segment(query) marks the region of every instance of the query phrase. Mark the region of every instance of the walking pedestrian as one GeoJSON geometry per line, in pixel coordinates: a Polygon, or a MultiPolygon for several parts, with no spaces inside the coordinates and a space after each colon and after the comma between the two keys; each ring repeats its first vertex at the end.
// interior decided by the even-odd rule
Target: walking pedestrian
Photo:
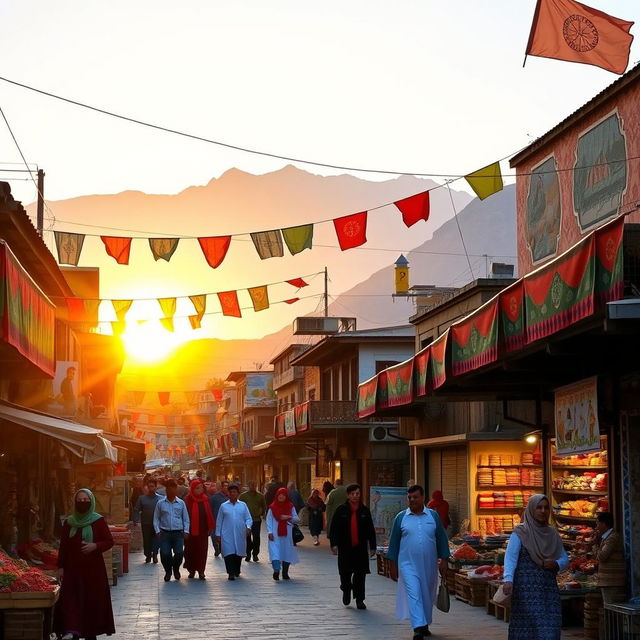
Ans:
{"type": "Polygon", "coordinates": [[[184,476],[180,476],[177,480],[177,495],[180,499],[184,500],[189,493],[189,488],[187,487],[186,480],[184,476]]]}
{"type": "Polygon", "coordinates": [[[284,580],[289,580],[289,565],[298,563],[298,558],[293,541],[293,526],[300,521],[294,505],[289,498],[288,490],[283,487],[278,489],[274,500],[270,505],[266,520],[269,542],[269,554],[273,570],[273,579],[279,581],[280,570],[282,567],[282,576],[284,580]]]}
{"type": "Polygon", "coordinates": [[[275,498],[275,494],[278,489],[284,486],[279,480],[276,476],[272,476],[270,481],[265,488],[265,501],[268,506],[273,502],[275,498]]]}
{"type": "Polygon", "coordinates": [[[346,487],[347,501],[336,508],[329,532],[329,537],[332,551],[334,555],[338,554],[338,568],[340,576],[340,587],[343,592],[342,602],[346,606],[350,605],[352,592],[358,609],[366,609],[365,601],[365,580],[366,574],[370,573],[369,564],[369,558],[375,557],[376,549],[376,536],[370,511],[361,501],[361,485],[353,483],[346,487]]]}
{"type": "Polygon", "coordinates": [[[250,561],[252,557],[254,562],[259,562],[260,542],[261,524],[266,512],[266,503],[264,495],[257,491],[255,481],[248,481],[248,490],[244,492],[239,496],[239,500],[246,504],[252,517],[252,521],[251,532],[248,537],[247,541],[246,562],[250,561]]]}
{"type": "MultiPolygon", "coordinates": [[[[229,499],[228,487],[229,485],[228,481],[222,481],[217,492],[209,496],[209,501],[215,522],[217,523],[220,506],[229,499]]],[[[212,544],[214,549],[214,558],[220,556],[221,551],[214,532],[214,533],[211,537],[212,544]]]]}
{"type": "Polygon", "coordinates": [[[194,479],[190,485],[190,491],[185,500],[190,522],[190,534],[185,542],[184,563],[185,567],[188,572],[188,578],[194,578],[196,571],[200,580],[205,580],[205,571],[209,537],[215,532],[215,524],[208,498],[205,492],[204,483],[199,479],[194,479]]]}
{"type": "Polygon", "coordinates": [[[407,489],[408,508],[397,515],[393,524],[387,557],[391,562],[391,577],[398,582],[396,601],[396,613],[398,619],[410,619],[414,632],[413,640],[418,640],[431,634],[429,626],[432,622],[433,605],[436,598],[438,583],[438,565],[443,576],[447,569],[446,560],[450,554],[447,535],[437,511],[425,507],[424,489],[419,485],[412,485],[407,489]]]}
{"type": "Polygon", "coordinates": [[[449,514],[449,503],[444,499],[442,491],[438,490],[433,491],[431,500],[428,502],[427,507],[437,512],[440,518],[441,523],[445,530],[450,526],[451,522],[449,514]]]}
{"type": "Polygon", "coordinates": [[[160,558],[165,571],[164,582],[170,582],[172,573],[176,580],[180,580],[181,576],[179,570],[183,560],[184,550],[184,540],[189,537],[190,518],[184,501],[177,497],[177,483],[175,479],[171,478],[165,482],[166,496],[158,501],[154,513],[154,527],[156,534],[160,539],[160,558]]]}
{"type": "Polygon", "coordinates": [[[347,499],[347,492],[342,480],[339,477],[335,482],[335,488],[328,494],[326,505],[326,528],[327,534],[329,533],[333,516],[338,506],[344,504],[347,499]]]}
{"type": "Polygon", "coordinates": [[[228,486],[229,499],[220,506],[216,523],[216,538],[225,562],[225,567],[230,581],[240,576],[242,558],[246,557],[247,537],[251,531],[252,521],[251,515],[246,504],[238,500],[239,494],[239,487],[235,483],[228,486]]]}
{"type": "Polygon", "coordinates": [[[550,505],[549,499],[544,494],[535,494],[529,500],[523,514],[523,522],[515,527],[508,544],[505,556],[504,573],[504,593],[511,596],[511,607],[509,629],[509,640],[560,640],[562,619],[560,594],[556,580],[556,573],[568,566],[568,558],[557,530],[549,525],[550,505]]]}
{"type": "Polygon", "coordinates": [[[322,490],[325,500],[327,499],[329,494],[334,488],[333,484],[328,480],[327,480],[323,483],[322,490]]]}
{"type": "Polygon", "coordinates": [[[106,522],[102,516],[95,512],[95,498],[89,489],[81,489],[74,494],[74,513],[67,518],[62,530],[58,560],[58,578],[61,583],[60,596],[55,608],[53,630],[67,638],[95,640],[96,636],[103,634],[114,634],[115,630],[110,593],[104,561],[102,554],[113,546],[113,540],[106,522]]]}
{"type": "Polygon", "coordinates": [[[295,481],[290,481],[287,485],[288,498],[299,513],[305,505],[305,502],[297,488],[295,481]]]}
{"type": "Polygon", "coordinates": [[[156,535],[153,522],[155,507],[158,502],[162,497],[156,493],[157,484],[154,479],[147,480],[147,493],[139,496],[135,505],[133,512],[133,520],[134,524],[141,523],[141,529],[143,541],[143,549],[145,557],[145,563],[151,562],[158,563],[159,538],[156,535]]]}
{"type": "Polygon", "coordinates": [[[306,505],[309,515],[309,528],[313,541],[314,546],[319,546],[319,539],[323,526],[324,513],[326,509],[326,506],[320,495],[318,489],[313,489],[313,490],[307,501],[306,505]]]}

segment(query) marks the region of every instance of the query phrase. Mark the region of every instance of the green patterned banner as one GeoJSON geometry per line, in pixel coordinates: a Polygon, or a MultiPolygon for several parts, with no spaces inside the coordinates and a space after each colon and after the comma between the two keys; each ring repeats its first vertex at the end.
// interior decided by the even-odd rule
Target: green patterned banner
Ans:
{"type": "Polygon", "coordinates": [[[426,348],[417,353],[414,357],[415,395],[418,397],[427,396],[429,377],[430,357],[431,349],[428,345],[426,348]]]}
{"type": "Polygon", "coordinates": [[[389,407],[400,406],[410,404],[413,399],[413,378],[414,360],[412,358],[404,362],[386,369],[387,386],[387,403],[389,407]]]}
{"type": "Polygon", "coordinates": [[[451,327],[451,345],[452,375],[459,375],[496,361],[498,353],[497,343],[498,339],[498,297],[496,296],[484,305],[451,327]]]}
{"type": "Polygon", "coordinates": [[[357,415],[359,419],[367,417],[375,413],[378,383],[378,377],[377,375],[360,384],[358,388],[358,394],[357,415]]]}
{"type": "Polygon", "coordinates": [[[624,270],[623,255],[624,217],[623,215],[610,223],[598,229],[595,233],[596,268],[595,275],[595,296],[596,304],[601,305],[607,302],[622,298],[624,291],[624,270]]]}
{"type": "Polygon", "coordinates": [[[431,349],[431,382],[434,389],[440,388],[446,379],[446,352],[449,335],[449,329],[445,333],[438,338],[430,345],[431,349]]]}

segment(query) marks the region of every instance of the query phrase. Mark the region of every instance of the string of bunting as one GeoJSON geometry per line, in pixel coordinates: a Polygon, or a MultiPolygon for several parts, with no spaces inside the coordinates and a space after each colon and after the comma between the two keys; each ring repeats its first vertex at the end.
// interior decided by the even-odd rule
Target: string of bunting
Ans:
{"type": "MultiPolygon", "coordinates": [[[[368,213],[393,205],[398,209],[405,225],[409,228],[421,220],[428,221],[430,213],[430,192],[439,186],[393,202],[380,205],[357,213],[290,227],[254,232],[249,234],[260,259],[283,257],[285,253],[284,246],[294,256],[313,247],[314,226],[325,223],[333,223],[339,246],[342,251],[356,248],[366,243],[368,213]]],[[[163,238],[140,236],[112,236],[96,234],[85,234],[54,230],[54,236],[59,264],[78,266],[86,236],[99,237],[104,245],[107,254],[121,265],[129,265],[132,242],[135,238],[147,240],[154,259],[170,261],[177,249],[180,239],[193,239],[192,235],[163,238]]],[[[481,201],[504,188],[499,160],[464,177],[481,201]]],[[[228,252],[232,238],[247,235],[243,233],[218,236],[205,236],[196,238],[208,265],[215,269],[222,264],[228,252]]]]}

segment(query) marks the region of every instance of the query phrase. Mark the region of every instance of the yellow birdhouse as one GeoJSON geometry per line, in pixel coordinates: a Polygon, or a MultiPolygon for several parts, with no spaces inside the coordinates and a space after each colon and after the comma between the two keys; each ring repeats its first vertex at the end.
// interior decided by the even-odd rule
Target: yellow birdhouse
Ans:
{"type": "Polygon", "coordinates": [[[400,256],[395,263],[395,294],[404,294],[408,293],[409,287],[409,264],[404,255],[400,255],[400,256]]]}

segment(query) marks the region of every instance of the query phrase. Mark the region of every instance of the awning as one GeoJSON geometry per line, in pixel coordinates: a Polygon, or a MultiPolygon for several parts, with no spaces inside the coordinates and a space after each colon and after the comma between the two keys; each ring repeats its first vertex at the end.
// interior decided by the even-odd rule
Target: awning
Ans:
{"type": "Polygon", "coordinates": [[[257,452],[266,450],[271,446],[273,441],[267,441],[253,446],[252,450],[257,452]]]}
{"type": "Polygon", "coordinates": [[[221,454],[217,455],[205,457],[200,459],[201,464],[207,464],[215,461],[223,457],[221,454]]]}
{"type": "Polygon", "coordinates": [[[113,462],[117,462],[117,452],[110,442],[102,436],[103,432],[88,426],[0,401],[0,418],[13,423],[38,432],[58,440],[74,453],[84,459],[86,463],[107,459],[113,462]]]}
{"type": "Polygon", "coordinates": [[[165,459],[154,459],[146,461],[145,466],[146,469],[155,469],[160,468],[166,466],[167,463],[166,463],[165,459]]]}

